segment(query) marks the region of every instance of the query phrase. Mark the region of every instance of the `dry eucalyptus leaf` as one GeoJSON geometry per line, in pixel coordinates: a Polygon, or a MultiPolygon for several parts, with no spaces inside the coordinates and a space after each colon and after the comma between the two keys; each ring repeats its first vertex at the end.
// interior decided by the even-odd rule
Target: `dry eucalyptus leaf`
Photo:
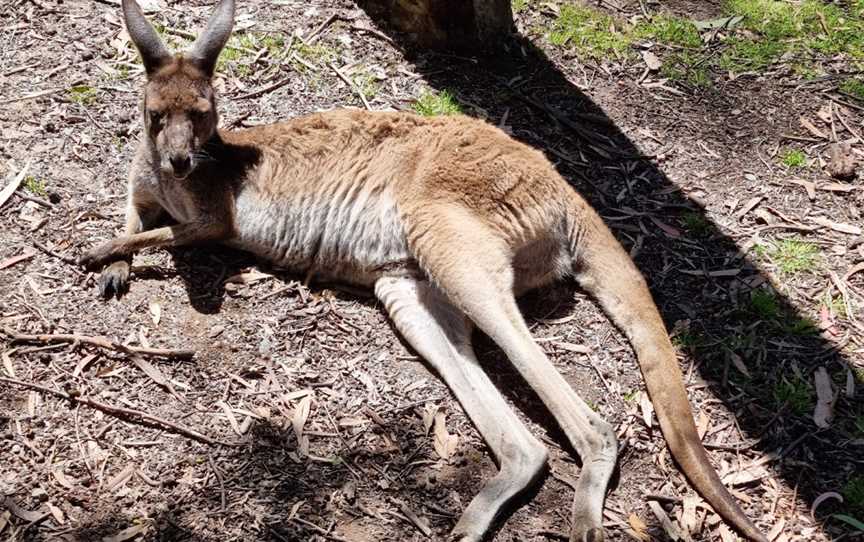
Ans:
{"type": "Polygon", "coordinates": [[[161,305],[158,302],[152,301],[149,304],[149,309],[154,325],[158,325],[161,319],[162,309],[161,305]]]}
{"type": "Polygon", "coordinates": [[[815,386],[817,395],[817,401],[813,416],[814,421],[819,428],[826,428],[830,426],[830,422],[833,417],[834,393],[830,377],[824,367],[819,367],[816,371],[814,375],[815,386]]]}
{"type": "Polygon", "coordinates": [[[434,437],[433,444],[436,452],[442,459],[447,460],[454,454],[458,445],[458,436],[449,434],[446,428],[446,415],[442,407],[436,412],[434,420],[434,437]]]}

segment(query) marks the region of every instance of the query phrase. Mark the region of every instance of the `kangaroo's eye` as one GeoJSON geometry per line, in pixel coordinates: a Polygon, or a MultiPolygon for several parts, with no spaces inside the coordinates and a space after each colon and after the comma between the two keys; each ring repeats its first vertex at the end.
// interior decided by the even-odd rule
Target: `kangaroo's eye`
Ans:
{"type": "Polygon", "coordinates": [[[202,111],[194,109],[190,111],[190,118],[194,121],[199,121],[203,120],[206,116],[206,113],[202,111]]]}
{"type": "Polygon", "coordinates": [[[159,126],[161,122],[163,116],[161,112],[155,111],[150,111],[149,114],[150,121],[153,126],[159,126]]]}

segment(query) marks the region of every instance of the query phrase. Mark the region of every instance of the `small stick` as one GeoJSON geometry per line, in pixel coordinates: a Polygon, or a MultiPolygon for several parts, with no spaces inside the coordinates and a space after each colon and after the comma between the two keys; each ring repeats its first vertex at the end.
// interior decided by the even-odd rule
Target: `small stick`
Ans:
{"type": "Polygon", "coordinates": [[[70,265],[77,266],[77,262],[74,258],[69,256],[65,256],[54,251],[50,249],[46,246],[38,241],[32,241],[32,245],[36,248],[48,255],[58,259],[70,265]]]}
{"type": "Polygon", "coordinates": [[[371,111],[372,109],[364,94],[360,88],[358,87],[344,74],[332,63],[328,63],[328,66],[336,73],[339,78],[349,86],[360,98],[366,109],[371,111]]]}
{"type": "Polygon", "coordinates": [[[226,446],[236,446],[240,444],[214,439],[194,430],[156,416],[138,410],[101,403],[94,400],[53,389],[38,384],[5,377],[0,377],[1,382],[46,393],[81,404],[120,418],[130,418],[137,419],[143,425],[157,426],[159,428],[180,434],[194,440],[213,446],[217,445],[226,446]]]}
{"type": "Polygon", "coordinates": [[[30,335],[17,333],[3,326],[2,331],[11,338],[13,342],[34,343],[71,343],[78,342],[88,344],[106,349],[113,350],[128,354],[135,354],[146,356],[180,360],[188,360],[194,358],[195,352],[191,350],[164,349],[126,346],[103,337],[92,337],[73,334],[52,334],[30,335]]]}

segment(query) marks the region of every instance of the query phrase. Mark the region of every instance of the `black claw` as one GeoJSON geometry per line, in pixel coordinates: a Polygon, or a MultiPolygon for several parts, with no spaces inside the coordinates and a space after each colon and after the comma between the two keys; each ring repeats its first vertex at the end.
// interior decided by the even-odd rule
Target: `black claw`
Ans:
{"type": "Polygon", "coordinates": [[[122,275],[107,269],[100,277],[98,287],[100,296],[105,299],[109,299],[115,296],[119,299],[125,292],[129,282],[122,275]]]}

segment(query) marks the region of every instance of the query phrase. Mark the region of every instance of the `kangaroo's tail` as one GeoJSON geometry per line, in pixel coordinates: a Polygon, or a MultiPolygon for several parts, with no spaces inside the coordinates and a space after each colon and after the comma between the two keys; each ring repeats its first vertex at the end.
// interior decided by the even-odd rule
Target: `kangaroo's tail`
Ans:
{"type": "Polygon", "coordinates": [[[573,255],[573,271],[578,283],[598,301],[609,316],[627,336],[635,351],[664,436],[672,454],[694,487],[716,512],[753,542],[767,542],[767,539],[743,512],[732,495],[726,489],[711,464],[697,432],[676,355],[663,322],[642,275],[595,211],[574,194],[573,225],[570,230],[571,251],[573,255]]]}

